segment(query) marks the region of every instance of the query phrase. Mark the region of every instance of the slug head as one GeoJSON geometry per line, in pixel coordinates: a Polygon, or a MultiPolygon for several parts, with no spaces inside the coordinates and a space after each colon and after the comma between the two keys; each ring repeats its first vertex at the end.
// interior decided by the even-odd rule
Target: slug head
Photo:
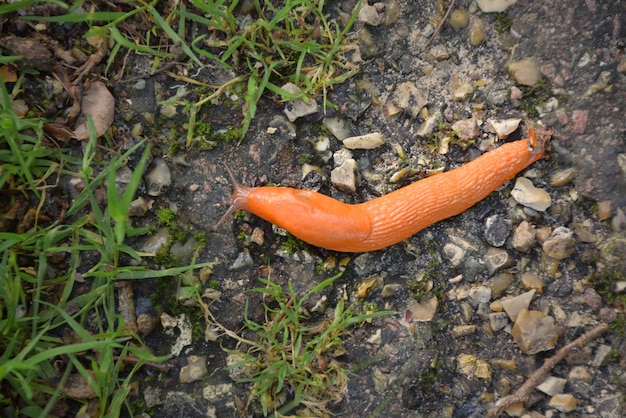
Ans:
{"type": "Polygon", "coordinates": [[[253,188],[248,187],[241,184],[236,180],[228,165],[225,164],[225,168],[228,174],[229,180],[233,189],[232,200],[232,204],[214,227],[213,230],[218,230],[231,214],[240,210],[248,210],[247,199],[253,188]]]}

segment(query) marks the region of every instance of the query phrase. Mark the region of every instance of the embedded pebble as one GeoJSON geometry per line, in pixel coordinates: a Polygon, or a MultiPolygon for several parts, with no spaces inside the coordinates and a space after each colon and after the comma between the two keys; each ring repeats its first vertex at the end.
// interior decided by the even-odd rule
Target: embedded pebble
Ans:
{"type": "Polygon", "coordinates": [[[589,110],[581,110],[577,109],[572,111],[573,132],[576,134],[582,134],[586,133],[589,116],[589,110]]]}
{"type": "Polygon", "coordinates": [[[598,241],[598,237],[593,230],[594,226],[592,220],[587,219],[582,222],[574,222],[573,224],[574,232],[576,236],[578,242],[589,243],[594,243],[598,241]]]}
{"type": "Polygon", "coordinates": [[[351,149],[374,149],[384,144],[385,140],[382,134],[378,132],[376,132],[363,135],[350,137],[343,139],[343,143],[346,148],[351,149]]]}
{"type": "Polygon", "coordinates": [[[485,31],[485,24],[483,20],[479,18],[475,18],[470,26],[469,37],[471,46],[475,47],[479,45],[488,39],[487,35],[485,31]]]}
{"type": "Polygon", "coordinates": [[[442,61],[447,60],[450,56],[449,52],[447,48],[444,44],[439,44],[430,49],[430,53],[435,60],[438,61],[442,61]]]}
{"type": "Polygon", "coordinates": [[[516,201],[522,205],[541,212],[545,211],[552,204],[550,195],[543,189],[535,187],[531,181],[524,177],[518,177],[515,184],[514,188],[511,192],[511,194],[516,201]]]}
{"type": "Polygon", "coordinates": [[[557,260],[562,260],[573,254],[576,241],[572,232],[569,228],[561,226],[555,229],[548,240],[544,242],[543,247],[544,252],[550,257],[557,260]]]}
{"type": "Polygon", "coordinates": [[[593,359],[590,366],[598,368],[605,364],[607,359],[610,355],[613,349],[610,345],[602,344],[597,347],[597,348],[593,359]]]}
{"type": "Polygon", "coordinates": [[[452,129],[456,134],[458,138],[469,140],[474,140],[478,138],[480,134],[480,130],[478,126],[477,121],[474,117],[469,119],[460,120],[452,124],[452,129]]]}
{"type": "Polygon", "coordinates": [[[203,398],[212,403],[218,402],[220,399],[227,398],[231,396],[233,392],[233,385],[229,383],[224,383],[222,384],[211,384],[204,387],[202,391],[203,398]]]}
{"type": "Polygon", "coordinates": [[[499,215],[494,215],[487,218],[485,222],[484,232],[486,241],[491,245],[495,247],[501,247],[505,244],[507,239],[510,234],[512,227],[512,222],[509,220],[499,215]]]}
{"type": "Polygon", "coordinates": [[[534,245],[536,241],[536,232],[535,227],[526,221],[522,221],[517,227],[514,232],[511,243],[514,249],[527,254],[534,245]]]}
{"type": "Polygon", "coordinates": [[[356,189],[356,174],[357,164],[354,159],[347,159],[339,166],[334,168],[331,172],[331,182],[337,189],[346,193],[355,193],[356,189]]]}
{"type": "Polygon", "coordinates": [[[140,197],[132,201],[129,207],[128,212],[128,216],[132,217],[136,216],[139,217],[143,216],[147,213],[148,209],[148,204],[146,200],[142,195],[140,197]]]}
{"type": "Polygon", "coordinates": [[[155,158],[152,164],[152,168],[145,177],[148,185],[148,195],[153,196],[157,196],[161,195],[165,188],[171,185],[171,175],[170,170],[166,163],[160,158],[155,158]]]}
{"type": "Polygon", "coordinates": [[[416,132],[415,135],[420,138],[429,138],[433,133],[440,123],[442,118],[441,110],[435,110],[420,126],[416,132]]]}
{"type": "Polygon", "coordinates": [[[451,12],[448,22],[452,28],[456,30],[461,29],[467,26],[469,22],[469,14],[467,10],[460,8],[451,12]]]}
{"type": "Polygon", "coordinates": [[[153,317],[146,313],[142,313],[137,316],[137,321],[138,333],[143,337],[147,336],[153,332],[155,328],[155,324],[156,320],[153,317]]]}
{"type": "Polygon", "coordinates": [[[196,244],[196,240],[191,236],[184,244],[179,241],[174,242],[170,248],[170,253],[175,259],[179,261],[183,264],[188,264],[191,260],[193,256],[194,252],[194,248],[196,244]]]}
{"type": "Polygon", "coordinates": [[[489,13],[498,13],[503,12],[509,7],[517,2],[517,0],[476,0],[477,5],[478,5],[482,12],[489,13]]]}
{"type": "Polygon", "coordinates": [[[453,90],[452,94],[453,100],[459,102],[464,101],[468,99],[472,93],[474,89],[472,83],[466,82],[460,85],[453,90]]]}
{"type": "Polygon", "coordinates": [[[530,304],[535,293],[535,290],[533,289],[518,296],[500,301],[502,308],[508,316],[512,321],[516,321],[518,316],[521,311],[525,309],[527,310],[530,304]]]}
{"type": "Polygon", "coordinates": [[[420,111],[428,102],[426,97],[414,82],[405,82],[397,85],[390,101],[385,106],[385,110],[388,117],[401,111],[406,111],[414,118],[416,118],[420,111]]]}
{"type": "Polygon", "coordinates": [[[528,86],[532,86],[536,85],[540,78],[540,71],[538,61],[535,57],[525,59],[511,63],[508,68],[509,73],[513,76],[518,84],[528,86]]]}
{"type": "Polygon", "coordinates": [[[264,232],[261,228],[255,227],[252,232],[250,236],[250,242],[261,246],[264,242],[264,232]]]}
{"type": "Polygon", "coordinates": [[[164,117],[166,118],[170,118],[174,117],[177,113],[176,108],[174,105],[168,104],[166,105],[161,106],[160,110],[160,114],[164,117]]]}
{"type": "Polygon", "coordinates": [[[497,120],[490,120],[489,122],[495,131],[496,135],[500,139],[504,139],[508,137],[511,133],[518,129],[519,125],[521,122],[521,118],[509,118],[511,119],[497,120]]]}
{"type": "Polygon", "coordinates": [[[475,378],[488,380],[492,380],[492,372],[491,368],[487,362],[471,354],[461,354],[456,357],[457,365],[457,370],[462,374],[470,378],[475,378]]]}
{"type": "Polygon", "coordinates": [[[335,116],[331,117],[324,118],[323,123],[330,133],[338,139],[342,141],[350,136],[351,132],[349,123],[346,119],[335,116]]]}
{"type": "Polygon", "coordinates": [[[156,233],[150,236],[144,243],[140,248],[140,251],[151,254],[155,254],[169,242],[170,236],[169,232],[167,228],[160,228],[156,233]]]}
{"type": "Polygon", "coordinates": [[[544,283],[536,273],[528,272],[524,272],[521,277],[520,280],[525,291],[526,290],[535,290],[539,294],[543,293],[543,289],[544,283]]]}
{"type": "Polygon", "coordinates": [[[508,318],[506,313],[502,312],[493,312],[489,314],[489,321],[491,329],[496,332],[504,328],[508,323],[508,318]]]}
{"type": "Polygon", "coordinates": [[[487,303],[491,298],[491,293],[492,293],[490,288],[486,286],[477,286],[469,289],[468,297],[470,302],[473,306],[477,306],[482,303],[487,303]]]}
{"type": "MultiPolygon", "coordinates": [[[[284,112],[290,122],[293,122],[299,118],[313,114],[318,111],[318,107],[317,102],[310,97],[307,102],[301,99],[296,99],[288,101],[285,105],[284,112]]],[[[281,88],[292,94],[297,95],[301,94],[301,89],[292,83],[287,83],[281,88]]]]}
{"type": "Polygon", "coordinates": [[[557,409],[558,411],[567,413],[576,410],[578,402],[574,396],[570,394],[557,394],[552,397],[548,403],[549,407],[557,409]]]}
{"type": "Polygon", "coordinates": [[[384,22],[384,14],[380,13],[376,7],[372,5],[366,3],[361,6],[358,15],[358,21],[366,24],[372,26],[378,26],[384,22]]]}
{"type": "Polygon", "coordinates": [[[237,257],[233,263],[229,268],[229,270],[235,270],[249,266],[253,265],[253,260],[249,253],[248,249],[244,249],[243,251],[239,253],[237,257]]]}
{"type": "Polygon", "coordinates": [[[490,274],[492,274],[499,269],[510,266],[513,262],[513,259],[509,255],[506,250],[500,248],[496,248],[490,247],[485,257],[485,263],[490,274]]]}
{"type": "Polygon", "coordinates": [[[443,248],[444,255],[449,259],[452,266],[456,267],[460,265],[466,254],[466,250],[455,244],[451,243],[446,243],[443,248]]]}
{"type": "Polygon", "coordinates": [[[561,332],[560,328],[554,324],[554,319],[546,315],[540,311],[530,311],[524,308],[518,315],[513,327],[511,333],[515,341],[518,345],[526,354],[533,355],[539,352],[550,350],[554,348],[561,332]]]}
{"type": "Polygon", "coordinates": [[[541,384],[537,385],[536,389],[550,396],[554,396],[554,395],[562,393],[568,380],[560,378],[553,376],[548,376],[541,384]]]}
{"type": "Polygon", "coordinates": [[[553,187],[562,187],[568,184],[574,179],[576,171],[575,167],[570,167],[572,168],[563,169],[556,172],[550,177],[550,185],[553,187]]]}
{"type": "Polygon", "coordinates": [[[201,379],[208,374],[207,364],[207,360],[206,356],[199,356],[191,355],[187,357],[188,365],[182,367],[179,374],[179,381],[182,383],[189,383],[201,379]]]}
{"type": "Polygon", "coordinates": [[[609,200],[604,200],[597,203],[598,218],[601,220],[605,220],[611,217],[612,216],[611,201],[609,200]]]}
{"type": "Polygon", "coordinates": [[[587,367],[583,366],[573,366],[568,375],[568,380],[575,382],[591,383],[593,379],[592,375],[589,371],[587,367]]]}
{"type": "Polygon", "coordinates": [[[452,335],[454,338],[458,338],[464,336],[466,336],[472,334],[476,332],[477,326],[475,325],[460,325],[462,326],[457,326],[452,329],[452,335]]]}
{"type": "Polygon", "coordinates": [[[491,290],[493,296],[499,296],[512,284],[514,280],[514,276],[509,273],[500,273],[489,280],[486,284],[491,290]]]}
{"type": "Polygon", "coordinates": [[[438,300],[436,296],[434,296],[427,300],[419,302],[413,299],[410,299],[407,305],[406,309],[411,312],[412,321],[425,322],[431,321],[435,314],[438,306],[438,300]]]}

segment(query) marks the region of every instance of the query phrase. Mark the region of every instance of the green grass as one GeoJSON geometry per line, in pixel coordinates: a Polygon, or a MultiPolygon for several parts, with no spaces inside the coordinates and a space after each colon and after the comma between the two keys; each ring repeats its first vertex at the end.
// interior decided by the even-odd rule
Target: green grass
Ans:
{"type": "Polygon", "coordinates": [[[264,295],[265,320],[260,324],[248,318],[248,303],[246,303],[244,326],[255,334],[255,340],[245,339],[220,325],[212,315],[207,305],[202,304],[209,326],[215,326],[248,349],[226,350],[240,359],[229,368],[241,368],[255,371],[249,376],[239,382],[252,384],[252,398],[259,402],[264,416],[282,416],[300,407],[302,416],[325,416],[329,414],[329,404],[341,402],[347,390],[348,372],[337,359],[346,353],[343,340],[352,326],[361,324],[373,318],[395,314],[395,312],[385,311],[357,314],[353,308],[346,306],[344,300],[339,300],[329,316],[316,320],[304,308],[306,302],[320,296],[319,292],[332,286],[341,273],[321,282],[303,295],[297,294],[290,281],[285,289],[268,279],[258,279],[265,286],[251,290],[264,295]]]}
{"type": "MultiPolygon", "coordinates": [[[[149,152],[146,147],[127,188],[120,194],[115,187],[107,187],[106,204],[103,208],[97,203],[96,190],[115,183],[115,173],[142,144],[138,144],[120,156],[113,156],[105,163],[95,163],[96,141],[93,131],[82,158],[77,160],[68,157],[69,150],[45,147],[42,135],[42,120],[19,118],[12,112],[9,93],[1,83],[0,136],[0,191],[3,197],[2,213],[26,196],[36,203],[34,221],[23,229],[5,227],[0,236],[0,371],[0,407],[14,416],[40,417],[49,415],[57,402],[68,398],[66,384],[80,375],[95,394],[94,410],[97,416],[117,416],[126,408],[132,380],[137,372],[149,362],[162,362],[166,358],[153,356],[117,311],[115,282],[181,275],[191,269],[212,265],[207,263],[163,270],[150,270],[143,264],[142,255],[125,243],[127,237],[146,231],[130,228],[126,214],[140,182],[149,152]],[[44,222],[42,208],[58,178],[68,175],[82,179],[85,185],[64,216],[44,222]],[[62,266],[49,260],[63,258],[62,266]],[[138,265],[128,266],[130,259],[138,265]]],[[[76,399],[77,404],[88,404],[87,399],[76,399]]]]}
{"type": "MultiPolygon", "coordinates": [[[[106,64],[106,72],[110,71],[128,50],[153,57],[151,73],[155,73],[165,64],[179,59],[172,50],[173,45],[189,58],[189,74],[195,73],[197,68],[217,66],[234,72],[237,76],[222,86],[211,86],[215,91],[196,100],[178,99],[161,102],[181,106],[189,121],[186,142],[189,148],[198,140],[197,119],[204,106],[220,97],[228,89],[238,84],[245,86],[245,92],[239,103],[242,113],[242,122],[228,137],[238,136],[240,141],[244,138],[256,113],[259,100],[269,94],[282,101],[298,98],[306,101],[313,100],[321,93],[324,109],[330,104],[327,100],[327,91],[355,74],[360,69],[347,55],[358,48],[349,35],[361,5],[359,0],[346,26],[342,27],[334,20],[328,20],[324,0],[293,0],[277,3],[270,0],[252,0],[254,10],[249,16],[239,13],[240,0],[190,0],[178,2],[163,15],[156,6],[163,7],[158,1],[118,4],[123,11],[78,11],[82,1],[67,4],[59,1],[49,1],[65,8],[68,13],[56,16],[22,16],[27,20],[55,23],[86,23],[90,28],[85,37],[102,36],[112,41],[106,64]],[[301,94],[293,95],[280,87],[287,82],[292,82],[301,89],[301,94]],[[131,32],[126,28],[145,25],[149,24],[149,30],[136,29],[131,32]],[[199,28],[200,35],[189,35],[190,27],[199,28]]],[[[0,6],[0,15],[15,11],[20,4],[29,5],[38,2],[26,0],[15,4],[0,6]]],[[[179,80],[193,84],[202,84],[183,74],[176,74],[179,80]]],[[[6,61],[13,57],[0,57],[6,61]]]]}

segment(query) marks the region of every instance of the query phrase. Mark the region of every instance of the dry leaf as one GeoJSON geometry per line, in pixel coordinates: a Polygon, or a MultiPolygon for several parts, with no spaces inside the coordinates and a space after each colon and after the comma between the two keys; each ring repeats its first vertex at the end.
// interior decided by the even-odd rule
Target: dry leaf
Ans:
{"type": "Polygon", "coordinates": [[[103,82],[96,82],[91,83],[90,87],[86,90],[82,99],[81,113],[78,118],[78,124],[74,132],[74,137],[79,140],[85,140],[89,138],[87,122],[87,115],[91,116],[95,127],[96,135],[99,137],[107,131],[113,122],[114,118],[114,108],[115,102],[114,98],[103,82]]]}
{"type": "MultiPolygon", "coordinates": [[[[77,399],[90,399],[96,397],[95,393],[88,384],[86,380],[82,375],[78,373],[74,373],[69,376],[65,385],[63,389],[63,392],[66,396],[77,399]]],[[[95,379],[95,375],[93,371],[89,370],[87,372],[94,381],[95,379]]]]}

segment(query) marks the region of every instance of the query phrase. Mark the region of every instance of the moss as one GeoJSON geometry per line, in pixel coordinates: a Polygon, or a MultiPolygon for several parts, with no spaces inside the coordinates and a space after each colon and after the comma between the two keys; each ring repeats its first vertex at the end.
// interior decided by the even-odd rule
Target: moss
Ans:
{"type": "Polygon", "coordinates": [[[513,23],[513,19],[508,13],[504,12],[496,13],[493,14],[495,21],[495,29],[498,33],[502,33],[509,32],[511,28],[513,23]]]}

